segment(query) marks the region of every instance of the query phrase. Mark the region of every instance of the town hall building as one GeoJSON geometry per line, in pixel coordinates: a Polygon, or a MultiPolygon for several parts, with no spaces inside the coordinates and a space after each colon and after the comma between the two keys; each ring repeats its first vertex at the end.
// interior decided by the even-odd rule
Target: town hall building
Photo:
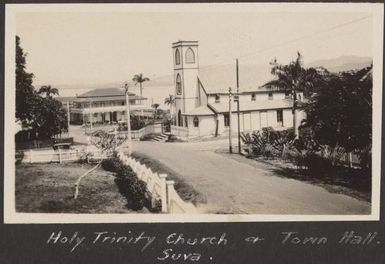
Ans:
{"type": "MultiPolygon", "coordinates": [[[[175,126],[171,128],[175,134],[186,137],[217,136],[228,132],[231,117],[232,130],[238,131],[237,106],[233,96],[231,116],[229,113],[229,93],[228,88],[232,85],[232,93],[236,92],[235,80],[228,80],[227,83],[222,80],[213,80],[199,75],[199,70],[198,41],[179,41],[172,44],[173,54],[175,95],[175,126]]],[[[277,89],[268,89],[260,87],[255,84],[256,88],[246,90],[242,90],[242,85],[239,93],[240,115],[240,132],[249,132],[259,130],[265,127],[271,127],[275,129],[285,129],[293,127],[292,98],[290,93],[277,89]]],[[[298,125],[303,118],[304,112],[297,113],[298,125]]],[[[298,100],[303,100],[303,94],[298,92],[298,100]]],[[[231,79],[225,75],[223,79],[231,79]]]]}

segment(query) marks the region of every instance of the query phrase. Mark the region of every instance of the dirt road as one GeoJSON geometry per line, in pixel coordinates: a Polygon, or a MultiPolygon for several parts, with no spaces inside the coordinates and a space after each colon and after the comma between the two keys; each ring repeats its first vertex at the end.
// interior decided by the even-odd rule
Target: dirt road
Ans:
{"type": "Polygon", "coordinates": [[[206,197],[208,203],[199,205],[201,211],[205,213],[267,214],[370,214],[370,204],[342,194],[331,193],[321,187],[295,180],[278,177],[265,164],[257,163],[252,166],[244,162],[227,157],[214,152],[215,144],[211,142],[195,143],[168,143],[134,142],[134,151],[145,154],[159,161],[182,175],[183,179],[206,197]]]}

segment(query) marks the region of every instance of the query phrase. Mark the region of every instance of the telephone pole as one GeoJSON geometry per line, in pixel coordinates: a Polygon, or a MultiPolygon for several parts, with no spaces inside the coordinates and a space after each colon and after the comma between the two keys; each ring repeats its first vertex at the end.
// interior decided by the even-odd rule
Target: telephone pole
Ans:
{"type": "Polygon", "coordinates": [[[238,127],[238,151],[240,155],[241,153],[241,148],[240,131],[240,111],[239,88],[239,72],[238,61],[238,57],[236,60],[236,76],[237,94],[237,109],[238,127]]]}
{"type": "Polygon", "coordinates": [[[229,152],[232,153],[232,121],[231,123],[232,117],[232,96],[231,87],[229,87],[229,152]]]}
{"type": "Polygon", "coordinates": [[[128,154],[131,155],[132,151],[131,133],[130,115],[129,104],[128,88],[128,84],[126,82],[125,86],[125,90],[126,108],[126,114],[127,132],[128,150],[128,154]]]}

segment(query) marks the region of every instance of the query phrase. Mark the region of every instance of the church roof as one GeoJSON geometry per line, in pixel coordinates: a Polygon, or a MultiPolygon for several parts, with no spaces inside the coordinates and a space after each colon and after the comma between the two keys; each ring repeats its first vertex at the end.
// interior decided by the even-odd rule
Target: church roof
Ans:
{"type": "MultiPolygon", "coordinates": [[[[290,99],[284,99],[282,100],[259,100],[247,102],[240,102],[240,112],[253,111],[271,110],[278,109],[287,109],[292,107],[292,100],[290,99]]],[[[228,102],[225,102],[221,103],[209,104],[210,108],[212,108],[215,112],[219,113],[228,112],[229,110],[229,106],[228,102]]],[[[233,104],[232,112],[236,112],[236,104],[233,104]]]]}
{"type": "MultiPolygon", "coordinates": [[[[235,65],[212,65],[210,66],[202,66],[199,70],[199,79],[203,86],[207,94],[227,93],[230,86],[235,93],[236,89],[236,74],[235,65]]],[[[263,65],[247,65],[239,64],[239,82],[240,92],[259,92],[268,91],[268,89],[262,87],[265,83],[275,78],[271,74],[271,70],[269,64],[263,65]]]]}
{"type": "Polygon", "coordinates": [[[183,113],[183,115],[194,116],[198,116],[213,115],[214,113],[208,106],[204,105],[199,107],[198,107],[187,112],[183,113]]]}

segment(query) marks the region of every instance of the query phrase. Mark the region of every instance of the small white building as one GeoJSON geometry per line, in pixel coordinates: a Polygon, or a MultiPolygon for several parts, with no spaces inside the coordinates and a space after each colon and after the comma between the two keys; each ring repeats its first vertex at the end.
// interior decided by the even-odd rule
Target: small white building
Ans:
{"type": "MultiPolygon", "coordinates": [[[[173,53],[174,69],[175,101],[176,126],[172,127],[172,133],[185,137],[208,136],[217,136],[228,132],[230,120],[231,119],[233,131],[238,131],[237,105],[233,97],[231,118],[229,112],[229,96],[228,87],[232,86],[232,93],[236,93],[235,77],[233,81],[230,76],[223,76],[223,79],[229,80],[210,80],[199,75],[198,46],[198,41],[179,41],[172,44],[173,53]]],[[[269,89],[258,87],[244,91],[241,84],[239,96],[240,112],[240,131],[247,132],[258,130],[265,127],[271,127],[275,129],[284,129],[293,127],[292,101],[291,94],[281,90],[269,89]]],[[[297,114],[298,125],[304,114],[301,112],[297,114]]],[[[300,92],[297,100],[302,100],[303,96],[300,92]]]]}

